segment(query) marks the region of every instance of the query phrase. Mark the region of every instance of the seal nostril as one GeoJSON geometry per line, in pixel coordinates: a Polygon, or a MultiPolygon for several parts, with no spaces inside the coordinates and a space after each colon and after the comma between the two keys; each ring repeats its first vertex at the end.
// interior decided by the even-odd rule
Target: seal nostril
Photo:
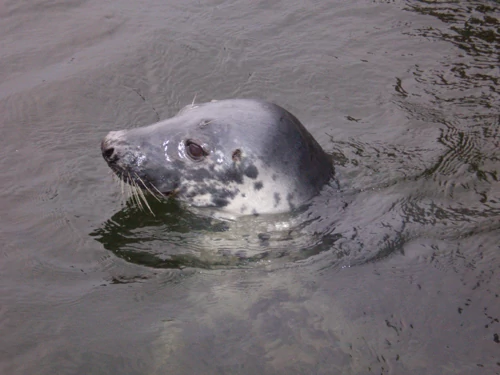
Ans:
{"type": "Polygon", "coordinates": [[[103,154],[104,158],[109,159],[113,156],[114,152],[115,151],[113,147],[109,147],[111,148],[108,148],[104,150],[103,149],[103,154]]]}

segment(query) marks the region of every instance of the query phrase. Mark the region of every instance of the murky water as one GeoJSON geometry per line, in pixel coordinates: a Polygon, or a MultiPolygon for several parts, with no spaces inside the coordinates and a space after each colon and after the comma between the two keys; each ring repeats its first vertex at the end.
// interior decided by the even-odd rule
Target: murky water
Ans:
{"type": "Polygon", "coordinates": [[[496,1],[427,1],[245,2],[241,1],[169,2],[33,0],[0,2],[0,203],[3,213],[0,228],[0,374],[500,374],[500,147],[500,4],[496,1]],[[337,178],[303,212],[223,223],[185,210],[174,202],[151,202],[155,217],[125,202],[100,155],[100,139],[110,130],[142,126],[173,115],[196,96],[196,101],[240,97],[257,97],[276,102],[294,113],[334,158],[337,178]]]}

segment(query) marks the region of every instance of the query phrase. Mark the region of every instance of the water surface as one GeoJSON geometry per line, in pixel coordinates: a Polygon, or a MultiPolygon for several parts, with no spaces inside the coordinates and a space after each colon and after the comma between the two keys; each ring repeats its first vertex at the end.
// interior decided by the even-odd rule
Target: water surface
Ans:
{"type": "Polygon", "coordinates": [[[158,1],[33,0],[0,3],[0,206],[2,210],[0,260],[0,373],[11,374],[500,374],[500,224],[499,151],[500,7],[497,1],[318,1],[298,2],[188,1],[173,3],[158,1]],[[114,182],[100,154],[100,140],[108,131],[147,125],[173,115],[196,97],[197,102],[236,97],[256,97],[276,102],[294,113],[334,158],[337,178],[306,210],[288,217],[271,217],[226,224],[198,216],[171,202],[154,204],[155,217],[123,202],[119,185],[114,182]]]}

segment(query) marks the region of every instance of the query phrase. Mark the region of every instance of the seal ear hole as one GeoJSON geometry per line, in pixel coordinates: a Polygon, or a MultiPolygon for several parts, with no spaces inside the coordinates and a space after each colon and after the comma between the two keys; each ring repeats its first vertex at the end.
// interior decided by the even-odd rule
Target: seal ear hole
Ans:
{"type": "Polygon", "coordinates": [[[214,120],[203,119],[199,124],[199,127],[202,128],[208,125],[214,121],[214,120]]]}
{"type": "Polygon", "coordinates": [[[235,149],[232,154],[232,160],[236,162],[241,160],[241,154],[242,154],[240,149],[235,149]]]}
{"type": "Polygon", "coordinates": [[[199,161],[203,159],[207,156],[207,152],[204,150],[202,146],[195,142],[191,140],[187,140],[185,143],[186,150],[188,155],[191,159],[195,161],[199,161]]]}

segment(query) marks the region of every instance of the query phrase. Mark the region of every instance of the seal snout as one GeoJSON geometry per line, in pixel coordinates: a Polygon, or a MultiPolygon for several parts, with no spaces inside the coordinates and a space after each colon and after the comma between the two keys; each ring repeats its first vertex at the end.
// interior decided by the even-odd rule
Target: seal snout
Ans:
{"type": "Polygon", "coordinates": [[[101,150],[103,158],[109,163],[115,163],[119,158],[116,147],[116,145],[120,143],[123,137],[123,131],[110,131],[106,136],[101,143],[101,150]]]}
{"type": "Polygon", "coordinates": [[[103,158],[109,163],[114,162],[116,161],[118,157],[117,156],[115,152],[115,149],[112,143],[106,138],[101,142],[101,149],[103,158]]]}

